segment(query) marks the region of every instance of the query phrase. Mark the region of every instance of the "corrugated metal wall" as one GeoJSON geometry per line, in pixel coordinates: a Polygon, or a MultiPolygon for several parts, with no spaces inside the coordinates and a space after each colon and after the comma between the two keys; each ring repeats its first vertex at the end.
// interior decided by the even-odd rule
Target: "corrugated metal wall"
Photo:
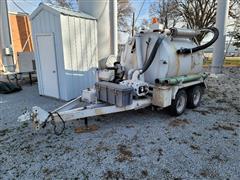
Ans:
{"type": "MultiPolygon", "coordinates": [[[[52,13],[48,11],[43,9],[37,16],[32,19],[32,26],[34,46],[36,47],[36,34],[46,34],[53,33],[55,41],[55,45],[58,77],[59,85],[60,99],[69,100],[74,98],[80,95],[82,90],[94,84],[95,80],[94,68],[98,68],[97,30],[96,32],[97,24],[96,20],[93,20],[60,14],[52,13]]],[[[43,95],[43,84],[41,80],[41,68],[38,63],[39,59],[39,55],[37,51],[35,54],[39,83],[39,93],[43,95]]]]}
{"type": "MultiPolygon", "coordinates": [[[[40,34],[49,34],[53,33],[54,35],[55,45],[55,49],[57,49],[56,56],[57,65],[58,71],[62,69],[63,69],[64,65],[62,42],[61,33],[60,16],[51,13],[47,11],[42,11],[31,21],[32,25],[32,32],[34,44],[37,73],[38,77],[38,81],[39,93],[44,96],[43,88],[43,84],[41,76],[41,69],[39,61],[40,61],[39,55],[37,51],[37,45],[36,36],[40,34]]],[[[58,74],[59,83],[59,87],[64,87],[60,89],[60,96],[63,97],[67,96],[66,88],[64,88],[65,86],[65,81],[60,81],[64,78],[64,74],[60,72],[59,71],[58,74]]]]}
{"type": "Polygon", "coordinates": [[[96,24],[95,20],[84,19],[76,17],[61,15],[61,22],[62,36],[64,47],[63,45],[64,59],[65,59],[64,63],[64,70],[65,70],[67,86],[73,87],[71,94],[75,95],[79,94],[79,90],[85,89],[91,86],[95,83],[95,76],[93,67],[98,67],[97,51],[96,24]]]}
{"type": "Polygon", "coordinates": [[[96,78],[95,73],[93,67],[98,68],[97,47],[97,40],[96,21],[94,20],[84,19],[76,17],[61,15],[61,24],[63,45],[63,49],[65,62],[64,67],[66,78],[67,86],[72,87],[71,90],[71,94],[77,95],[79,90],[82,90],[92,86],[95,82],[96,78]]]}

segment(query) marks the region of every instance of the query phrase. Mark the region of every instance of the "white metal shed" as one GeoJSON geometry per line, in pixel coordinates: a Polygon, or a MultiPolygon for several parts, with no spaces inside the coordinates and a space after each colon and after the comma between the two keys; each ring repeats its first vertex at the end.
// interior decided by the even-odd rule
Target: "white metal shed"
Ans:
{"type": "Polygon", "coordinates": [[[38,82],[40,96],[43,95],[58,98],[64,100],[70,100],[80,95],[82,90],[94,85],[96,77],[95,74],[95,70],[98,66],[97,30],[97,22],[95,18],[82,12],[75,12],[68,9],[53,5],[45,4],[41,3],[37,9],[30,16],[32,27],[32,33],[35,50],[35,54],[38,82]]]}

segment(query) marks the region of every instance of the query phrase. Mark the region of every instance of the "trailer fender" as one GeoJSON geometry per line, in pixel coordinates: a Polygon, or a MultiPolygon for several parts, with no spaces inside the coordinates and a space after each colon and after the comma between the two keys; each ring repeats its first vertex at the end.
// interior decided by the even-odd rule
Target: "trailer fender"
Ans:
{"type": "Polygon", "coordinates": [[[207,86],[204,80],[197,80],[199,81],[194,81],[186,83],[183,83],[178,85],[172,86],[172,99],[175,100],[176,95],[179,90],[182,89],[186,89],[196,85],[199,85],[205,89],[207,88],[207,86]]]}

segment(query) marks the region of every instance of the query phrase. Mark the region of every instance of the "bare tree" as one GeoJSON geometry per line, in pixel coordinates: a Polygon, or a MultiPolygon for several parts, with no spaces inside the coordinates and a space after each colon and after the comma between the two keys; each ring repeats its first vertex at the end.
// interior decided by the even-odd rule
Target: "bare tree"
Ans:
{"type": "Polygon", "coordinates": [[[130,29],[130,24],[132,20],[133,10],[131,3],[131,2],[128,1],[130,0],[118,0],[118,30],[122,32],[130,32],[131,28],[130,29]]]}
{"type": "Polygon", "coordinates": [[[230,0],[230,4],[229,13],[230,17],[231,17],[235,19],[239,19],[240,17],[240,9],[239,11],[240,5],[240,1],[238,0],[230,0]]]}
{"type": "Polygon", "coordinates": [[[51,4],[54,4],[64,7],[68,8],[73,9],[73,1],[69,0],[47,0],[45,1],[51,4]]]}
{"type": "MultiPolygon", "coordinates": [[[[207,27],[213,27],[215,24],[216,20],[216,16],[217,0],[176,0],[176,3],[178,3],[178,11],[180,12],[181,16],[186,23],[188,28],[195,29],[201,29],[207,27]]],[[[196,37],[197,44],[198,43],[202,41],[206,34],[202,34],[196,37]]]]}
{"type": "Polygon", "coordinates": [[[234,32],[233,36],[234,40],[233,45],[239,48],[240,48],[240,29],[239,31],[240,27],[240,22],[238,25],[238,30],[234,32]]]}
{"type": "MultiPolygon", "coordinates": [[[[192,29],[201,29],[207,27],[212,27],[214,26],[216,22],[216,18],[217,0],[176,0],[177,5],[178,3],[178,8],[177,8],[180,13],[180,14],[183,19],[185,23],[186,22],[188,27],[192,29]]],[[[240,1],[236,0],[231,0],[230,3],[230,8],[229,13],[234,19],[235,14],[233,10],[235,6],[240,1]]],[[[196,37],[196,41],[199,43],[202,41],[206,34],[202,34],[196,37]]]]}
{"type": "MultiPolygon", "coordinates": [[[[214,26],[216,22],[216,18],[217,0],[156,0],[155,2],[151,4],[149,9],[150,15],[150,16],[155,17],[159,17],[160,23],[164,24],[165,27],[168,28],[175,25],[177,21],[180,21],[183,25],[186,24],[188,28],[195,29],[200,29],[208,27],[212,27],[214,26]]],[[[239,0],[230,0],[230,8],[229,15],[233,18],[237,19],[236,11],[234,10],[240,2],[239,0]]],[[[200,35],[195,38],[197,43],[200,43],[206,35],[204,33],[200,35]]]]}
{"type": "Polygon", "coordinates": [[[161,23],[163,24],[165,28],[173,27],[175,26],[177,21],[179,18],[179,12],[177,9],[177,4],[175,0],[157,0],[151,4],[149,10],[150,16],[153,17],[158,17],[160,22],[161,23]]]}
{"type": "MultiPolygon", "coordinates": [[[[119,31],[125,32],[129,32],[131,28],[130,27],[130,26],[133,10],[131,3],[129,0],[118,0],[118,25],[119,31]]],[[[53,4],[55,4],[60,6],[65,7],[72,9],[73,9],[73,5],[78,1],[76,0],[46,0],[44,1],[53,4]]]]}
{"type": "Polygon", "coordinates": [[[236,5],[235,7],[234,5],[233,13],[234,11],[233,16],[235,18],[234,27],[232,32],[230,32],[230,36],[232,36],[234,40],[233,43],[233,45],[239,48],[240,48],[240,2],[238,1],[236,5]]]}

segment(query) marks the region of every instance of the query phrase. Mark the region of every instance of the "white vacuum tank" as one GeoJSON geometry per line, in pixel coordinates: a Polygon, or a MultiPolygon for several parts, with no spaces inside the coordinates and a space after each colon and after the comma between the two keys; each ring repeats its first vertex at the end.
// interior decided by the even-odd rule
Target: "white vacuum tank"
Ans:
{"type": "Polygon", "coordinates": [[[117,32],[117,0],[78,0],[79,6],[79,10],[88,14],[96,18],[97,19],[98,39],[98,54],[99,60],[101,60],[108,57],[108,56],[112,54],[116,56],[117,56],[118,50],[118,46],[117,39],[118,41],[117,32]]]}
{"type": "Polygon", "coordinates": [[[200,73],[202,70],[203,61],[204,57],[202,52],[200,51],[194,53],[186,54],[177,54],[176,51],[183,48],[193,48],[197,46],[194,42],[187,37],[174,37],[163,34],[156,32],[137,33],[134,38],[127,43],[126,47],[121,59],[121,63],[125,68],[127,72],[131,69],[141,69],[146,61],[147,61],[152,51],[155,44],[159,37],[163,38],[163,39],[157,51],[154,59],[152,63],[149,67],[144,74],[144,80],[149,83],[154,84],[156,79],[162,79],[171,77],[175,77],[183,75],[188,75],[200,73]]]}

